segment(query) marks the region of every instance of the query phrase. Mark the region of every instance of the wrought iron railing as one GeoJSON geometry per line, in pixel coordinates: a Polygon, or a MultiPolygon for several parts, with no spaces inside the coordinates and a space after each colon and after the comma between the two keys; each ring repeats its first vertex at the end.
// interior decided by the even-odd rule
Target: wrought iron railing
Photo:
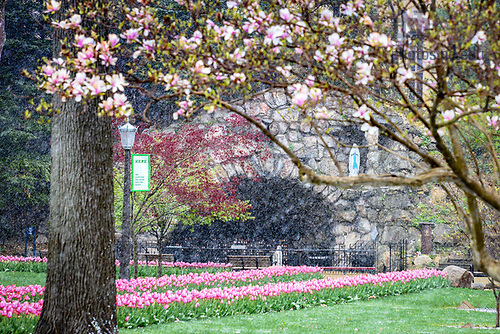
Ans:
{"type": "MultiPolygon", "coordinates": [[[[282,247],[281,251],[282,265],[295,266],[303,265],[323,267],[326,270],[345,273],[350,272],[376,272],[375,266],[377,255],[374,243],[365,243],[359,242],[347,248],[319,249],[297,249],[282,247]]],[[[173,254],[175,261],[190,262],[206,262],[227,263],[229,255],[271,256],[278,250],[275,248],[251,248],[246,245],[233,245],[230,247],[199,247],[167,246],[163,248],[163,254],[173,254]]],[[[139,248],[139,253],[149,253],[147,252],[156,246],[151,243],[142,243],[139,248]]]]}

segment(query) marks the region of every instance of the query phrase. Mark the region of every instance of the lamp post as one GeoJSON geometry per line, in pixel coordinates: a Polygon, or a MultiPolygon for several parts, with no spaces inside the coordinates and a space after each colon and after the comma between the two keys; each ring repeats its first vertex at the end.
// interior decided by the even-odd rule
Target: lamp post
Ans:
{"type": "Polygon", "coordinates": [[[121,246],[120,267],[119,278],[130,280],[129,263],[131,256],[131,241],[130,243],[131,215],[130,199],[131,189],[131,173],[130,169],[131,161],[131,150],[134,144],[135,135],[137,128],[127,122],[127,123],[119,128],[122,146],[125,152],[124,173],[123,202],[122,229],[121,246]]]}

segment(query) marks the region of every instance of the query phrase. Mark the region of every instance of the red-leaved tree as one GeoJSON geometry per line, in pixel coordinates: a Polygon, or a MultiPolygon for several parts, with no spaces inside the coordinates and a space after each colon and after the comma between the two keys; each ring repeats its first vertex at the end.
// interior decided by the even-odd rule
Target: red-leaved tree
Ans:
{"type": "MultiPolygon", "coordinates": [[[[176,132],[150,132],[146,130],[138,133],[133,151],[137,154],[151,154],[151,190],[147,192],[132,192],[132,213],[131,224],[134,266],[134,277],[137,277],[137,235],[142,232],[147,232],[155,238],[157,250],[160,257],[158,264],[158,276],[161,276],[161,251],[178,222],[186,224],[209,224],[215,220],[245,220],[250,218],[248,210],[250,206],[247,201],[237,200],[235,189],[233,184],[217,177],[217,169],[224,165],[237,165],[245,174],[256,176],[248,158],[256,154],[265,159],[269,156],[263,135],[249,129],[248,123],[238,116],[232,115],[227,120],[230,127],[220,125],[201,128],[191,125],[184,125],[176,132]]],[[[121,177],[123,177],[122,168],[115,168],[115,215],[117,222],[121,221],[122,210],[121,206],[123,195],[121,177]]],[[[114,147],[114,159],[116,167],[123,163],[124,153],[118,140],[114,147]]]]}

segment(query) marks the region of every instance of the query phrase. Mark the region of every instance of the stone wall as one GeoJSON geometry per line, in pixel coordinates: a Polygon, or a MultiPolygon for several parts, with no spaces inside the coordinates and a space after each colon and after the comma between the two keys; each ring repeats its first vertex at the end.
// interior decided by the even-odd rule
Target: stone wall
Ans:
{"type": "MultiPolygon", "coordinates": [[[[252,166],[264,180],[276,180],[268,183],[269,189],[261,189],[261,193],[244,191],[240,193],[242,199],[248,199],[266,213],[255,197],[277,196],[276,200],[268,200],[269,204],[277,206],[283,205],[284,209],[268,210],[266,215],[252,213],[259,218],[249,222],[252,230],[264,232],[251,237],[266,239],[264,235],[277,236],[273,221],[288,228],[292,236],[287,241],[291,247],[321,248],[346,247],[360,240],[365,241],[376,240],[379,246],[379,252],[385,253],[388,244],[407,238],[410,242],[409,251],[419,249],[420,233],[413,223],[416,205],[429,195],[423,191],[404,188],[377,188],[341,189],[333,187],[316,186],[300,183],[297,179],[297,170],[288,157],[278,147],[271,145],[272,158],[265,162],[252,158],[252,166]],[[294,206],[293,202],[288,201],[283,193],[282,189],[287,182],[292,185],[290,191],[298,192],[306,197],[314,197],[317,208],[307,205],[301,208],[300,199],[294,197],[295,205],[301,209],[297,219],[291,218],[286,211],[288,206],[294,206]],[[314,210],[321,210],[321,216],[314,210]],[[297,229],[297,224],[303,227],[297,229]]],[[[247,114],[258,117],[277,138],[296,153],[311,168],[323,174],[338,175],[338,170],[330,159],[327,150],[314,134],[309,124],[298,121],[296,111],[292,110],[285,94],[278,92],[266,93],[264,98],[246,103],[242,107],[247,114]]],[[[387,173],[405,175],[412,173],[412,165],[407,161],[374,146],[369,148],[361,148],[360,173],[371,174],[383,174],[387,173]]],[[[340,124],[331,124],[331,130],[347,144],[356,144],[360,146],[379,142],[402,157],[416,158],[398,143],[391,143],[384,137],[369,137],[356,126],[344,126],[340,124]]],[[[347,173],[350,148],[340,148],[335,145],[332,139],[326,138],[326,142],[333,151],[343,171],[347,173]]],[[[226,126],[225,118],[229,115],[223,111],[216,111],[211,114],[204,114],[192,121],[201,124],[218,124],[226,126]]],[[[199,235],[211,235],[210,239],[216,240],[218,235],[230,243],[231,236],[216,233],[217,229],[228,230],[228,226],[224,227],[214,224],[211,228],[199,227],[199,235]]],[[[219,170],[219,179],[224,180],[236,176],[244,179],[247,175],[235,166],[227,166],[219,170]]],[[[196,239],[196,233],[189,236],[185,232],[177,233],[176,242],[182,243],[181,238],[196,239]]],[[[408,128],[409,136],[418,142],[420,138],[418,131],[408,128]]],[[[338,108],[338,102],[333,99],[325,103],[329,108],[338,108]]],[[[240,233],[233,232],[234,242],[246,237],[240,233]]],[[[174,131],[178,124],[172,126],[170,131],[174,131]]],[[[302,203],[310,203],[309,199],[304,199],[302,203]]]]}

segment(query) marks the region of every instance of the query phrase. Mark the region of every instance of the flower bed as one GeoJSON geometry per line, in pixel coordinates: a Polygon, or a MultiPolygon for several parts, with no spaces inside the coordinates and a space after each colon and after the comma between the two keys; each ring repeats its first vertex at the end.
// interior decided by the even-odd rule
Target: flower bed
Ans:
{"type": "Polygon", "coordinates": [[[267,283],[293,279],[299,280],[318,278],[310,274],[321,273],[322,269],[315,267],[299,266],[301,267],[271,267],[263,269],[212,273],[207,272],[199,273],[191,273],[184,275],[166,275],[158,279],[152,277],[140,278],[133,280],[117,280],[117,288],[118,292],[126,292],[131,293],[135,291],[145,291],[158,290],[158,288],[173,290],[191,285],[202,285],[203,287],[216,285],[242,285],[267,283]]]}
{"type": "MultiPolygon", "coordinates": [[[[154,284],[149,281],[139,281],[130,285],[122,285],[124,293],[117,296],[118,316],[119,327],[133,328],[158,323],[203,317],[258,313],[274,311],[297,309],[318,305],[329,305],[363,299],[421,291],[425,289],[450,286],[442,271],[424,269],[335,279],[318,279],[260,284],[262,279],[269,279],[270,273],[240,272],[240,279],[234,282],[245,282],[249,285],[191,289],[186,288],[175,290],[166,289],[175,286],[176,282],[186,283],[191,278],[173,278],[169,281],[165,276],[154,284]],[[165,291],[159,292],[159,286],[165,291]]],[[[35,323],[43,304],[41,297],[43,293],[43,287],[38,286],[20,287],[0,287],[0,328],[8,328],[12,332],[16,324],[23,324],[22,328],[35,323]]],[[[210,282],[222,282],[223,276],[218,281],[206,275],[192,275],[192,279],[197,282],[203,277],[205,281],[200,284],[210,282]]],[[[281,271],[282,276],[293,277],[294,273],[290,268],[281,271]]],[[[297,271],[307,271],[306,267],[298,267],[297,271]]],[[[276,277],[280,277],[280,271],[275,271],[276,277]]],[[[224,278],[231,284],[233,278],[224,278]]],[[[121,283],[117,282],[118,291],[121,283]]]]}

